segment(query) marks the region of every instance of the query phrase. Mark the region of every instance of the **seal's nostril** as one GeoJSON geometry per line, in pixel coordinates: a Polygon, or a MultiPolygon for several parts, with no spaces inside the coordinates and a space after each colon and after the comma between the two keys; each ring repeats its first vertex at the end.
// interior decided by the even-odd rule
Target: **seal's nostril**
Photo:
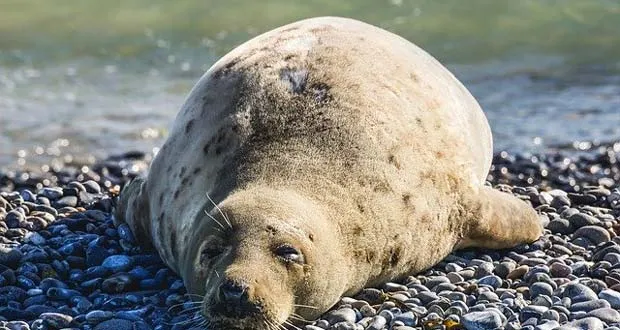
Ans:
{"type": "Polygon", "coordinates": [[[220,286],[219,291],[220,297],[223,301],[234,302],[239,302],[245,298],[243,297],[247,297],[246,286],[230,280],[225,280],[220,286]]]}

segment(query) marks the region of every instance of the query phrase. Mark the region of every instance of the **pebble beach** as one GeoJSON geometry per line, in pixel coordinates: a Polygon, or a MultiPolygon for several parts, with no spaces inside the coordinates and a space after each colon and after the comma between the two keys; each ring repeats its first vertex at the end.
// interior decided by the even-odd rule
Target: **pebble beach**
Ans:
{"type": "MultiPolygon", "coordinates": [[[[536,208],[546,229],[543,237],[533,243],[501,251],[476,249],[457,251],[432,268],[421,274],[413,274],[402,281],[364,290],[354,297],[343,297],[333,309],[314,322],[300,326],[306,330],[385,329],[447,329],[451,330],[516,329],[540,330],[555,329],[620,329],[620,188],[620,141],[605,143],[576,143],[545,154],[513,154],[503,151],[495,154],[487,181],[497,189],[514,194],[536,208]]],[[[139,152],[128,152],[89,164],[61,163],[42,167],[45,171],[32,172],[15,170],[0,170],[0,330],[55,329],[202,329],[206,323],[197,313],[197,306],[187,294],[180,278],[166,267],[156,253],[140,246],[126,226],[116,228],[111,221],[115,199],[121,187],[134,177],[145,172],[152,155],[139,152]]]]}

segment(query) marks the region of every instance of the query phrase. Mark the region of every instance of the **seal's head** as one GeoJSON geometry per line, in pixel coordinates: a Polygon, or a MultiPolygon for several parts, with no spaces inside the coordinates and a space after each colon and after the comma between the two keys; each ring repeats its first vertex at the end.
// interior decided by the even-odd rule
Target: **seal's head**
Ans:
{"type": "Polygon", "coordinates": [[[348,274],[346,258],[340,253],[338,231],[326,217],[327,213],[317,204],[293,191],[276,191],[268,189],[255,189],[234,193],[217,206],[199,222],[205,224],[196,231],[188,245],[197,247],[189,251],[181,271],[189,292],[204,292],[202,314],[213,329],[276,329],[279,325],[314,319],[338,301],[347,286],[347,278],[341,274],[348,274]]]}

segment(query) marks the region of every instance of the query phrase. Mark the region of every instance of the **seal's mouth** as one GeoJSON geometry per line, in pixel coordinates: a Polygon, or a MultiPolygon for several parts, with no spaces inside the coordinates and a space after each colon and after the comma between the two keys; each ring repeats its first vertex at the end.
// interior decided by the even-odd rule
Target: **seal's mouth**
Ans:
{"type": "Polygon", "coordinates": [[[248,288],[244,285],[230,281],[225,281],[220,286],[218,292],[211,296],[208,302],[206,301],[203,309],[205,318],[209,321],[210,329],[279,329],[278,323],[270,319],[265,307],[258,301],[249,297],[248,292],[248,288]]]}
{"type": "Polygon", "coordinates": [[[279,323],[268,319],[265,314],[259,313],[254,313],[240,317],[233,316],[239,313],[236,311],[230,314],[219,314],[211,312],[205,317],[209,323],[209,329],[218,330],[223,329],[250,330],[258,330],[263,329],[267,330],[272,329],[278,329],[282,328],[279,323]]]}
{"type": "Polygon", "coordinates": [[[233,302],[227,301],[222,301],[211,305],[210,309],[209,314],[219,317],[228,318],[234,318],[239,319],[260,317],[262,314],[262,306],[250,303],[246,301],[237,301],[233,302]]]}

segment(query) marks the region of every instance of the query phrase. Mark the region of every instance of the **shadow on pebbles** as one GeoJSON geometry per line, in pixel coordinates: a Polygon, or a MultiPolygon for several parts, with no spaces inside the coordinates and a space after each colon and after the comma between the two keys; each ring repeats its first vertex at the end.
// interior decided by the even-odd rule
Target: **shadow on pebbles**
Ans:
{"type": "MultiPolygon", "coordinates": [[[[497,189],[512,193],[535,207],[546,226],[545,235],[536,242],[509,250],[497,251],[476,249],[455,252],[430,270],[378,288],[368,288],[353,297],[345,297],[329,312],[304,328],[309,330],[332,329],[530,329],[620,329],[620,203],[620,142],[592,146],[584,151],[565,147],[552,153],[535,155],[501,152],[495,155],[488,181],[497,189]]],[[[127,227],[114,228],[111,217],[113,198],[121,186],[147,168],[148,155],[132,152],[89,165],[71,163],[45,168],[47,172],[0,171],[0,329],[198,329],[203,322],[186,293],[182,281],[164,265],[158,256],[139,247],[127,227]]]]}

